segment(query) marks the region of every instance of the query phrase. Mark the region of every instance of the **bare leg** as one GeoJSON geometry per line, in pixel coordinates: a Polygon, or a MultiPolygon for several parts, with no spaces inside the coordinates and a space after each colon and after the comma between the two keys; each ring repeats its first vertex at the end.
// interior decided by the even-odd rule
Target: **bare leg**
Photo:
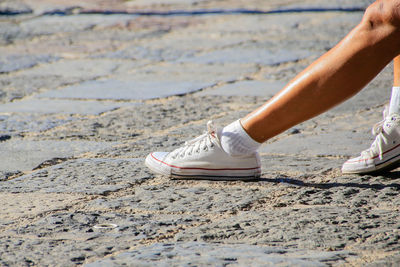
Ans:
{"type": "MultiPolygon", "coordinates": [[[[261,107],[251,113],[241,120],[242,126],[253,139],[261,143],[297,124],[313,117],[329,109],[357,93],[381,71],[400,51],[400,0],[382,0],[377,1],[368,8],[361,23],[357,26],[337,45],[303,71],[275,96],[261,107]]],[[[396,71],[398,71],[400,64],[396,63],[396,71]]]]}
{"type": "Polygon", "coordinates": [[[400,87],[400,56],[397,56],[394,60],[394,73],[393,86],[396,87],[400,87]]]}
{"type": "MultiPolygon", "coordinates": [[[[259,154],[255,151],[260,144],[254,141],[262,142],[297,124],[321,113],[341,102],[358,92],[374,77],[396,56],[400,54],[400,0],[379,0],[369,7],[361,23],[352,31],[337,45],[297,76],[280,92],[264,105],[241,120],[224,127],[218,136],[218,131],[209,122],[207,132],[170,153],[166,152],[153,152],[146,157],[145,163],[150,169],[159,174],[177,177],[227,177],[231,179],[253,179],[259,177],[261,173],[261,166],[259,154]],[[234,150],[230,147],[239,148],[234,150]]],[[[356,173],[377,170],[377,166],[392,167],[400,161],[400,144],[393,149],[393,144],[377,143],[379,150],[371,149],[371,156],[360,161],[356,158],[356,163],[346,163],[344,170],[349,173],[356,173]],[[383,160],[383,153],[391,158],[383,160]],[[364,162],[370,163],[365,169],[364,162]],[[380,161],[375,161],[377,153],[380,161]]],[[[385,133],[381,132],[377,140],[400,140],[400,115],[395,115],[390,122],[385,123],[385,133]],[[386,138],[383,134],[394,136],[396,138],[386,138]]]]}
{"type": "Polygon", "coordinates": [[[388,113],[385,115],[390,115],[396,113],[396,114],[400,114],[400,86],[400,56],[398,56],[394,59],[393,84],[390,101],[388,113]]]}
{"type": "Polygon", "coordinates": [[[400,166],[400,95],[400,56],[396,56],[394,60],[394,74],[393,85],[389,108],[384,110],[384,120],[381,121],[374,125],[372,132],[375,136],[375,139],[369,148],[365,150],[364,149],[358,157],[351,158],[344,163],[342,167],[342,173],[349,174],[367,174],[373,172],[382,172],[392,170],[400,166]]]}

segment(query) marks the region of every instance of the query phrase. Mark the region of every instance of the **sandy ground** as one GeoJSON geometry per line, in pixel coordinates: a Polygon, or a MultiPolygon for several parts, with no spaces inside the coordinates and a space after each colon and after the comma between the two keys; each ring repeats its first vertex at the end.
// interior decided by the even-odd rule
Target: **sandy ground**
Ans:
{"type": "Polygon", "coordinates": [[[264,266],[268,265],[293,266],[368,266],[395,265],[400,262],[400,173],[398,169],[380,176],[341,175],[340,169],[343,162],[368,147],[372,141],[371,127],[381,119],[383,107],[389,98],[392,79],[391,64],[356,97],[320,116],[297,126],[270,140],[260,148],[263,170],[261,179],[253,182],[175,180],[153,175],[142,163],[150,151],[169,151],[203,132],[209,119],[222,126],[239,118],[266,101],[296,74],[339,41],[362,17],[362,11],[371,1],[259,1],[205,1],[201,0],[135,1],[110,0],[96,1],[19,0],[0,2],[0,69],[0,266],[68,266],[75,265],[102,266],[264,266]],[[253,14],[255,9],[264,11],[289,10],[278,14],[253,14]]]}

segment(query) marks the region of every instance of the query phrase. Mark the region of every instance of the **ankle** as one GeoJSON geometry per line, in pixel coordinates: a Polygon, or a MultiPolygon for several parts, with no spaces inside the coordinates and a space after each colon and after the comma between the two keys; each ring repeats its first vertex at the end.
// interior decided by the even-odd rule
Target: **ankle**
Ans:
{"type": "Polygon", "coordinates": [[[395,113],[398,114],[400,114],[400,87],[394,86],[392,89],[392,93],[390,101],[389,110],[389,114],[387,115],[391,115],[395,113]]]}
{"type": "Polygon", "coordinates": [[[261,145],[262,144],[251,138],[248,134],[244,129],[239,120],[237,120],[222,129],[220,139],[223,150],[227,153],[232,156],[241,156],[250,155],[256,152],[261,145]]]}

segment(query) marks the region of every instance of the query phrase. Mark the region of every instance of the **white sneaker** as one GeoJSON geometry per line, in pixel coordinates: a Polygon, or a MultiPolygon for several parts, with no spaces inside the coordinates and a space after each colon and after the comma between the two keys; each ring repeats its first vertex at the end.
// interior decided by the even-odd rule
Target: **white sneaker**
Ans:
{"type": "Polygon", "coordinates": [[[370,148],[362,152],[360,156],[355,158],[350,159],[343,164],[342,173],[349,174],[362,174],[380,171],[388,171],[397,168],[400,163],[400,114],[394,114],[386,116],[384,111],[384,120],[380,122],[373,127],[372,132],[376,137],[370,148]]]}
{"type": "Polygon", "coordinates": [[[160,174],[178,178],[201,178],[205,179],[210,178],[225,180],[250,180],[260,177],[261,173],[261,168],[260,159],[258,153],[246,156],[238,157],[233,157],[226,153],[221,147],[219,138],[220,132],[214,126],[210,120],[207,125],[208,131],[202,135],[192,140],[185,143],[185,145],[175,150],[170,153],[166,152],[153,152],[146,157],[145,164],[154,172],[160,174]]]}

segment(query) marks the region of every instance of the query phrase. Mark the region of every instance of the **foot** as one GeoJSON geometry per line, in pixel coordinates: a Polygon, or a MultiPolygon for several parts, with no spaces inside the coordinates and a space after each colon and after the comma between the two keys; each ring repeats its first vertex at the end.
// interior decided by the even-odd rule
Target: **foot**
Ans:
{"type": "Polygon", "coordinates": [[[370,148],[362,152],[360,156],[355,158],[350,159],[343,164],[342,173],[349,174],[364,174],[373,172],[388,171],[397,168],[400,163],[400,114],[391,114],[393,115],[386,116],[383,121],[375,125],[372,132],[376,137],[370,148]]]}
{"type": "Polygon", "coordinates": [[[192,140],[185,143],[185,145],[171,152],[153,152],[147,156],[145,163],[151,170],[158,174],[164,175],[177,178],[185,178],[190,179],[201,178],[206,179],[211,178],[223,180],[249,180],[258,178],[261,173],[260,159],[258,153],[250,155],[237,157],[233,157],[228,154],[222,149],[219,138],[220,131],[217,130],[211,121],[207,125],[208,131],[200,136],[192,140]]]}

